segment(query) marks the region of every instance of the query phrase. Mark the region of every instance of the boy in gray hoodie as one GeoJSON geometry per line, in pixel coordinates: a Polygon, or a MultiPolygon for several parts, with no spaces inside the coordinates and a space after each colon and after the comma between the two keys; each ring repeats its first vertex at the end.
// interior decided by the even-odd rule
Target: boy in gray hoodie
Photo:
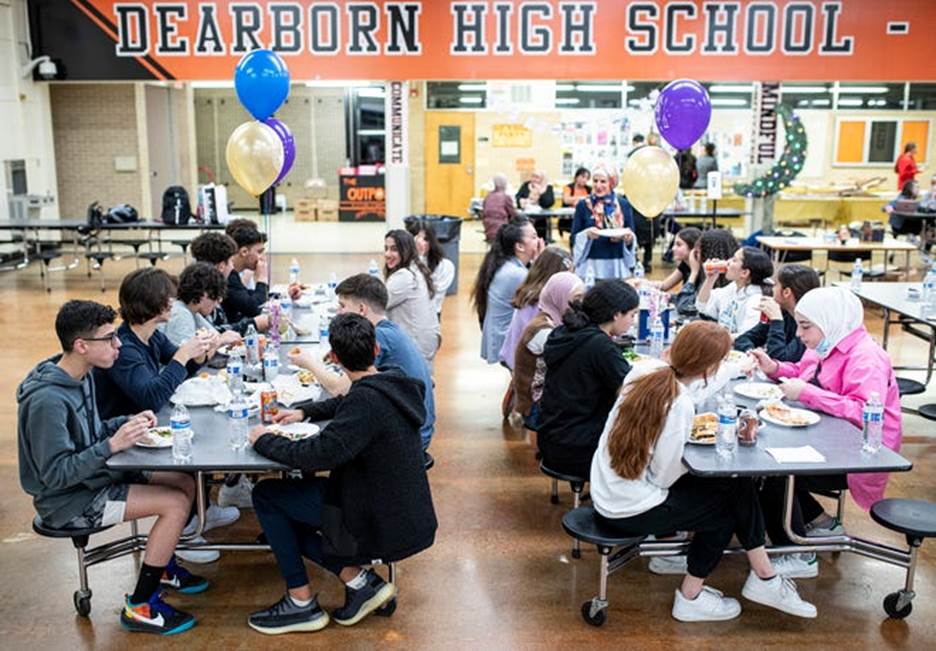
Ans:
{"type": "Polygon", "coordinates": [[[196,621],[192,615],[176,610],[161,599],[160,586],[190,594],[205,591],[208,581],[193,575],[175,563],[174,549],[188,518],[196,486],[190,476],[179,473],[126,473],[107,469],[106,462],[109,456],[130,448],[145,437],[157,421],[151,411],[101,421],[97,409],[91,368],[109,368],[118,357],[120,341],[113,323],[117,314],[109,307],[90,301],[68,301],[58,312],[55,327],[64,352],[37,364],[18,388],[18,447],[21,486],[33,497],[34,507],[46,526],[57,528],[94,528],[150,516],[157,516],[148,538],[142,567],[134,594],[127,596],[121,616],[121,625],[132,631],[174,634],[191,628],[196,621]]]}

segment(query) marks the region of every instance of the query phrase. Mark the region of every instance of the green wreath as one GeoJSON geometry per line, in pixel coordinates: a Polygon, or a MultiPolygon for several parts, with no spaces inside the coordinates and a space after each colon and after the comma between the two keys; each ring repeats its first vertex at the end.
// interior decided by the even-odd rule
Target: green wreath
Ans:
{"type": "Polygon", "coordinates": [[[783,121],[786,134],[786,144],[782,155],[767,173],[749,183],[735,183],[734,190],[736,194],[748,197],[763,197],[772,195],[787,187],[802,169],[807,150],[807,138],[805,130],[798,116],[794,115],[791,109],[785,106],[778,106],[777,113],[783,121]]]}

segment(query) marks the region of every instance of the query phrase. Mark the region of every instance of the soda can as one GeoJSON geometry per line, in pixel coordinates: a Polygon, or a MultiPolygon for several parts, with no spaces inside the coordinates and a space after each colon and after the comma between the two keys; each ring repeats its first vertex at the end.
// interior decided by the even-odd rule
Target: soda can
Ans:
{"type": "Polygon", "coordinates": [[[278,413],[277,393],[274,389],[267,391],[262,391],[260,395],[260,416],[262,424],[272,424],[274,416],[278,413]]]}

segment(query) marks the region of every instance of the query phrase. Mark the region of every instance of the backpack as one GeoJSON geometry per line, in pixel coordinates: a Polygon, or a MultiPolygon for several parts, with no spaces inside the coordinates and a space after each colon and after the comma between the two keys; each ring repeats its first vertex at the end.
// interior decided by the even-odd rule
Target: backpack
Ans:
{"type": "Polygon", "coordinates": [[[109,224],[134,223],[140,221],[137,210],[128,204],[120,204],[111,208],[104,217],[105,222],[109,224]]]}
{"type": "Polygon", "coordinates": [[[188,223],[192,216],[191,208],[188,194],[185,188],[180,186],[170,186],[164,192],[162,199],[162,203],[161,222],[168,224],[177,224],[184,225],[188,223]]]}
{"type": "Polygon", "coordinates": [[[87,224],[90,229],[98,229],[104,222],[104,213],[99,201],[95,201],[87,208],[87,224]]]}

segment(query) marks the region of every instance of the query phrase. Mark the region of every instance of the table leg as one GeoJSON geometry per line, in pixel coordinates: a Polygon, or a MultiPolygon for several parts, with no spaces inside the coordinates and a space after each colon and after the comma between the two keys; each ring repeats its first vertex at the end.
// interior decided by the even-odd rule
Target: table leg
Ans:
{"type": "Polygon", "coordinates": [[[929,341],[929,347],[927,365],[927,374],[925,384],[929,384],[933,373],[934,365],[934,354],[936,354],[936,326],[930,324],[931,331],[929,341]]]}
{"type": "Polygon", "coordinates": [[[818,551],[812,548],[826,544],[847,544],[852,540],[848,535],[837,536],[805,537],[799,535],[792,530],[792,514],[795,497],[795,475],[788,475],[785,480],[785,486],[783,510],[783,525],[784,531],[789,538],[794,544],[807,546],[811,548],[803,551],[818,551]]]}
{"type": "MultiPolygon", "coordinates": [[[[882,347],[885,351],[888,346],[889,336],[890,314],[889,308],[885,307],[883,309],[883,317],[884,321],[883,328],[882,347]]],[[[932,335],[931,340],[932,342],[932,335]]]]}

